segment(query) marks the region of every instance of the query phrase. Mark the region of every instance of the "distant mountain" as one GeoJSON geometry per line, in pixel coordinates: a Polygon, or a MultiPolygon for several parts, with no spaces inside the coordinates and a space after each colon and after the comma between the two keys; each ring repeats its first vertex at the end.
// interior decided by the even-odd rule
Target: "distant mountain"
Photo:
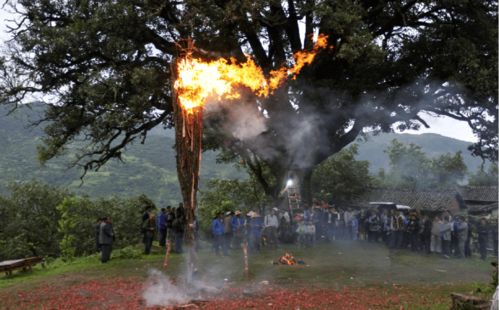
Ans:
{"type": "MultiPolygon", "coordinates": [[[[123,155],[124,163],[114,161],[109,163],[97,172],[89,172],[82,183],[80,179],[82,171],[76,168],[67,169],[72,156],[71,151],[66,155],[49,161],[45,166],[41,166],[37,160],[36,146],[40,144],[43,133],[41,128],[27,128],[28,121],[38,120],[44,108],[35,104],[34,108],[23,107],[6,117],[7,109],[0,107],[0,192],[5,192],[8,184],[12,182],[28,181],[32,179],[41,180],[56,186],[66,187],[73,192],[100,197],[113,195],[126,196],[138,195],[144,193],[161,205],[177,203],[181,198],[176,173],[176,169],[173,131],[166,131],[159,128],[154,130],[148,137],[144,145],[137,143],[130,146],[123,155]]],[[[201,186],[208,180],[214,178],[245,178],[245,173],[238,170],[231,165],[216,163],[216,152],[208,151],[203,154],[203,160],[201,168],[201,186]]]]}
{"type": "MultiPolygon", "coordinates": [[[[75,168],[67,169],[68,164],[72,157],[71,150],[65,155],[50,161],[43,167],[37,162],[36,146],[40,144],[43,133],[42,128],[38,127],[31,128],[27,127],[29,122],[39,119],[43,112],[43,105],[33,105],[32,108],[22,107],[10,115],[6,116],[8,110],[0,105],[0,192],[5,192],[9,183],[37,179],[56,186],[65,187],[74,192],[99,197],[113,195],[130,196],[144,193],[161,205],[173,204],[179,201],[180,197],[176,173],[173,131],[155,128],[148,137],[144,145],[138,143],[130,146],[124,154],[124,163],[113,161],[96,172],[89,172],[82,183],[79,178],[82,172],[75,168]]],[[[383,152],[394,138],[404,143],[414,143],[420,145],[429,156],[436,156],[449,152],[462,151],[465,162],[471,171],[475,171],[480,164],[480,159],[471,157],[466,149],[469,143],[433,134],[414,135],[404,134],[384,134],[368,138],[368,142],[359,142],[359,152],[358,159],[370,161],[370,172],[377,173],[380,167],[388,168],[388,156],[383,152]]],[[[201,170],[201,186],[210,178],[243,178],[247,175],[230,165],[216,163],[216,152],[204,152],[201,170]]]]}
{"type": "Polygon", "coordinates": [[[393,139],[397,139],[401,143],[408,144],[412,143],[421,146],[426,155],[431,158],[439,156],[443,154],[449,153],[453,154],[458,151],[462,151],[462,156],[469,172],[475,172],[480,167],[482,160],[479,158],[471,156],[470,152],[467,148],[472,143],[435,134],[429,133],[419,135],[411,134],[400,134],[390,133],[373,136],[369,136],[366,142],[360,141],[356,142],[359,146],[357,159],[370,161],[370,169],[371,173],[377,173],[380,168],[389,169],[389,159],[385,151],[388,147],[393,139]]]}

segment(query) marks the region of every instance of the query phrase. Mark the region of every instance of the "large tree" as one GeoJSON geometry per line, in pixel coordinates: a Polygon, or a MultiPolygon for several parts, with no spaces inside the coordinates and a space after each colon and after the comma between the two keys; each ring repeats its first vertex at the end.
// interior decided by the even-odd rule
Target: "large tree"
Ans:
{"type": "Polygon", "coordinates": [[[366,0],[362,1],[346,0],[239,0],[235,1],[205,0],[172,1],[142,0],[101,1],[91,0],[19,0],[16,7],[20,17],[12,25],[10,52],[1,62],[0,101],[15,104],[39,95],[51,106],[47,109],[44,145],[40,149],[41,160],[47,160],[58,155],[75,139],[84,139],[88,144],[75,161],[86,169],[96,169],[111,159],[120,157],[123,150],[132,142],[145,139],[149,130],[157,126],[172,126],[171,75],[170,68],[177,51],[177,43],[189,37],[194,39],[198,48],[195,56],[207,58],[225,56],[243,60],[245,54],[250,54],[265,72],[293,62],[293,52],[312,48],[314,33],[326,34],[334,48],[322,51],[312,65],[305,68],[297,79],[289,82],[267,99],[254,98],[243,103],[260,115],[264,130],[258,135],[245,140],[220,128],[230,111],[221,111],[206,134],[215,133],[214,145],[243,158],[268,195],[276,198],[290,170],[301,179],[304,198],[310,201],[310,179],[314,167],[349,144],[366,128],[390,132],[394,126],[404,129],[428,125],[419,117],[422,110],[468,122],[480,139],[471,149],[475,155],[497,159],[497,1],[483,0],[366,0]]]}

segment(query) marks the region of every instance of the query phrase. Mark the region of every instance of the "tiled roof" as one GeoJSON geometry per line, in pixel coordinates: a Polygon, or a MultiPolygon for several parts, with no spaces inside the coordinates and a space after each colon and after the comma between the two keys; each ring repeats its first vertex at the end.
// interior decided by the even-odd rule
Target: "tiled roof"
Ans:
{"type": "Polygon", "coordinates": [[[368,191],[354,202],[354,204],[363,207],[367,207],[370,201],[388,201],[397,204],[407,205],[415,209],[437,211],[442,211],[448,209],[454,202],[456,198],[456,191],[417,191],[398,189],[387,189],[375,188],[368,191]]]}
{"type": "Polygon", "coordinates": [[[472,201],[493,202],[498,202],[498,186],[462,186],[457,189],[465,201],[472,201]]]}
{"type": "Polygon", "coordinates": [[[494,210],[497,210],[499,206],[497,201],[495,203],[483,205],[471,204],[467,204],[468,212],[472,214],[475,214],[488,213],[494,210]]]}

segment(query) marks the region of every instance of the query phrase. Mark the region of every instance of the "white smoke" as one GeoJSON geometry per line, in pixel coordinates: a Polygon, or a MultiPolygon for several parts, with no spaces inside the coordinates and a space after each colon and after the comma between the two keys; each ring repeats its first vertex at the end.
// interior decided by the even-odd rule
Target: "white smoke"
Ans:
{"type": "Polygon", "coordinates": [[[247,105],[234,105],[229,111],[229,115],[230,122],[228,122],[226,126],[227,130],[231,132],[233,136],[242,141],[252,139],[259,135],[267,129],[263,115],[255,113],[255,108],[247,105]]]}
{"type": "Polygon", "coordinates": [[[213,101],[205,106],[205,114],[209,120],[211,116],[215,116],[220,123],[215,125],[224,132],[227,136],[236,138],[241,141],[246,141],[251,140],[267,130],[266,120],[263,114],[259,111],[254,102],[246,102],[242,100],[237,102],[227,102],[223,101],[219,102],[213,101]]]}
{"type": "Polygon", "coordinates": [[[143,297],[146,303],[146,307],[161,306],[169,306],[181,304],[184,304],[190,301],[191,299],[184,290],[173,284],[168,277],[164,275],[161,271],[154,269],[149,271],[149,276],[146,283],[146,287],[143,293],[143,297]]]}

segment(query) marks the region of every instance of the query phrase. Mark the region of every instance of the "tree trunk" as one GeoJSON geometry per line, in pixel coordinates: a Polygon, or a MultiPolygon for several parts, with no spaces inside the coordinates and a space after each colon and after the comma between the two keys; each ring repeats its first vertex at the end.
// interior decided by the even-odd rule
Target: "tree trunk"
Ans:
{"type": "MultiPolygon", "coordinates": [[[[175,138],[177,172],[180,187],[182,195],[186,219],[185,228],[185,241],[188,248],[188,269],[189,269],[187,281],[190,282],[192,276],[196,270],[197,261],[196,244],[196,225],[195,212],[197,204],[197,194],[199,182],[199,174],[202,150],[203,114],[203,108],[201,107],[187,111],[181,107],[175,90],[173,87],[173,106],[175,126],[175,138]]],[[[176,80],[177,67],[172,68],[172,81],[176,80]]],[[[168,266],[168,258],[165,258],[165,265],[168,266]]]]}
{"type": "Polygon", "coordinates": [[[305,168],[300,170],[298,176],[299,178],[300,192],[302,204],[304,204],[311,208],[313,200],[311,179],[312,179],[313,168],[305,168]]]}

